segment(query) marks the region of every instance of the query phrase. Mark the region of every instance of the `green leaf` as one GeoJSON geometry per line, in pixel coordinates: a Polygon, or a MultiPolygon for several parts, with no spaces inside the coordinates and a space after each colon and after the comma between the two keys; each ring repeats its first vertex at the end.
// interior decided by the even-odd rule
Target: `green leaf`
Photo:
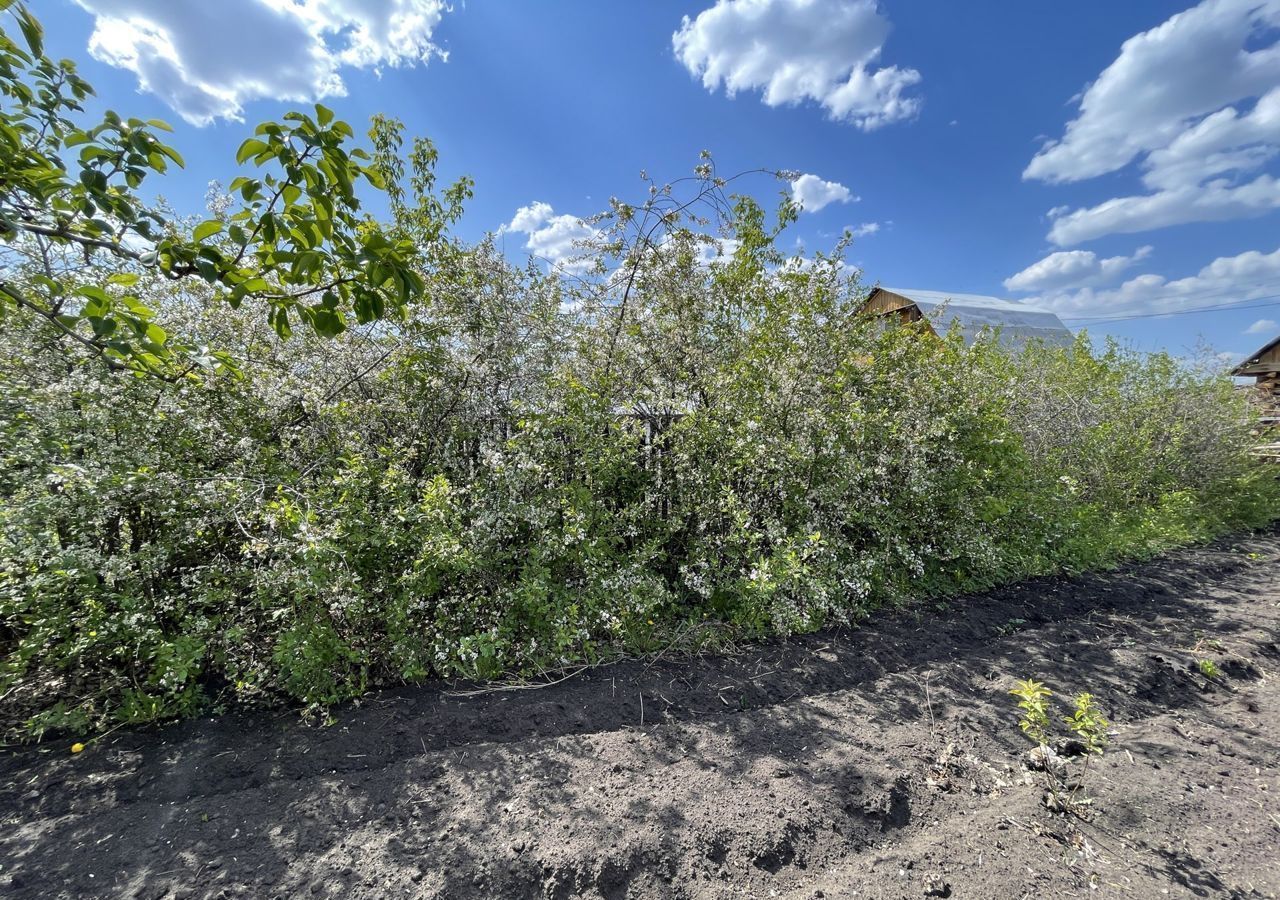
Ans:
{"type": "Polygon", "coordinates": [[[185,162],[182,156],[174,148],[158,143],[156,149],[172,160],[177,165],[182,168],[185,168],[185,162]]]}
{"type": "Polygon", "coordinates": [[[323,127],[329,124],[334,118],[334,114],[332,110],[320,104],[315,104],[318,124],[323,127]]]}
{"type": "Polygon", "coordinates": [[[95,316],[90,316],[88,320],[96,338],[106,338],[111,336],[115,332],[118,322],[114,319],[95,316]]]}
{"type": "Polygon", "coordinates": [[[91,285],[86,285],[76,288],[76,294],[106,304],[111,304],[113,301],[112,297],[99,287],[91,285]]]}
{"type": "Polygon", "coordinates": [[[330,338],[335,337],[347,328],[340,312],[322,307],[312,307],[309,311],[312,325],[315,331],[323,337],[330,338]]]}
{"type": "Polygon", "coordinates": [[[87,146],[81,152],[79,156],[82,165],[87,165],[99,159],[110,158],[114,155],[112,152],[100,146],[87,146]]]}
{"type": "Polygon", "coordinates": [[[283,340],[287,340],[292,335],[292,330],[289,320],[287,307],[275,307],[269,315],[270,323],[279,337],[283,340]]]}
{"type": "Polygon", "coordinates": [[[269,151],[269,146],[264,142],[255,138],[249,138],[243,142],[236,154],[236,159],[238,164],[244,164],[248,159],[269,151]]]}
{"type": "Polygon", "coordinates": [[[43,29],[39,22],[23,7],[19,7],[16,14],[25,39],[33,55],[37,57],[43,57],[43,29]]]}
{"type": "Polygon", "coordinates": [[[223,222],[216,220],[209,220],[202,223],[195,228],[193,232],[193,240],[198,242],[206,239],[221,232],[224,226],[223,222]]]}
{"type": "Polygon", "coordinates": [[[219,272],[216,265],[211,261],[204,257],[200,257],[194,261],[195,268],[204,280],[211,284],[217,281],[219,272]]]}

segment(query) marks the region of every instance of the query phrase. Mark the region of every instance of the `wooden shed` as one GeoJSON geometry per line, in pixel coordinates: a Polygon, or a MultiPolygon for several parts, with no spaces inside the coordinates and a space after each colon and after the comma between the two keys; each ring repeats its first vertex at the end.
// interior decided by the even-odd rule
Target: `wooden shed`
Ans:
{"type": "Polygon", "coordinates": [[[1260,401],[1264,406],[1264,420],[1274,424],[1280,421],[1280,335],[1265,345],[1234,368],[1230,374],[1239,377],[1253,377],[1260,401]]]}
{"type": "Polygon", "coordinates": [[[1231,375],[1245,377],[1253,376],[1259,386],[1273,386],[1280,391],[1280,336],[1278,336],[1234,368],[1231,375]]]}
{"type": "Polygon", "coordinates": [[[958,327],[966,345],[971,345],[985,335],[997,335],[1001,345],[1016,349],[1034,338],[1055,346],[1068,346],[1074,341],[1072,333],[1053,312],[1014,301],[979,295],[952,293],[924,290],[875,287],[861,308],[865,314],[890,318],[904,323],[922,321],[933,333],[946,333],[953,325],[958,327]]]}

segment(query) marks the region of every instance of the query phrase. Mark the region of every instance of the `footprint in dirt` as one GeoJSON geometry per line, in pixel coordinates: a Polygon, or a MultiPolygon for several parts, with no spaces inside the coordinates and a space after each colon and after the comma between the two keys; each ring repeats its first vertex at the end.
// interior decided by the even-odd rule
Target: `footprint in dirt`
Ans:
{"type": "Polygon", "coordinates": [[[881,831],[887,831],[905,826],[910,822],[911,814],[909,786],[911,782],[904,776],[899,776],[891,787],[882,795],[866,802],[862,810],[865,815],[879,820],[881,831]]]}

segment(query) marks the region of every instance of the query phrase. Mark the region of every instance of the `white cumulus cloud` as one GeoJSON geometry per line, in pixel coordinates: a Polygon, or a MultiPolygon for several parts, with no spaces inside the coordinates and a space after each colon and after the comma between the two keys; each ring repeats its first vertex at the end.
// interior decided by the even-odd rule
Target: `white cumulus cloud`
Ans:
{"type": "Polygon", "coordinates": [[[1149,246],[1142,246],[1130,256],[1121,255],[1100,259],[1094,252],[1079,250],[1054,252],[1003,281],[1003,285],[1010,291],[1036,291],[1101,284],[1111,280],[1136,262],[1149,256],[1153,248],[1149,246]]]}
{"type": "Polygon", "coordinates": [[[1158,274],[1140,274],[1113,288],[1084,287],[1071,289],[1049,289],[1037,296],[1026,298],[1026,302],[1052,310],[1065,318],[1078,318],[1177,312],[1184,309],[1226,305],[1275,296],[1280,287],[1280,248],[1272,252],[1248,251],[1235,256],[1217,258],[1194,275],[1172,280],[1158,274]]]}
{"type": "Polygon", "coordinates": [[[1280,180],[1270,175],[1261,175],[1245,184],[1235,185],[1223,178],[1201,185],[1161,191],[1151,194],[1113,198],[1095,206],[1066,213],[1054,219],[1048,237],[1057,246],[1070,246],[1111,234],[1143,232],[1185,223],[1223,221],[1258,216],[1280,207],[1280,180]]]}
{"type": "Polygon", "coordinates": [[[580,218],[566,214],[556,214],[550,204],[538,200],[529,205],[518,209],[511,221],[499,229],[499,234],[514,232],[526,235],[525,248],[530,254],[549,263],[552,267],[564,272],[581,273],[591,268],[593,261],[583,257],[583,243],[599,236],[599,231],[580,218]]]}
{"type": "Polygon", "coordinates": [[[859,199],[845,185],[832,181],[827,181],[813,174],[803,174],[791,182],[792,199],[803,211],[815,213],[834,202],[842,203],[855,202],[859,199]]]}
{"type": "Polygon", "coordinates": [[[171,0],[75,0],[96,19],[88,48],[97,60],[134,72],[142,90],[155,94],[192,125],[207,125],[219,118],[241,119],[245,102],[266,98],[299,103],[346,94],[341,69],[412,65],[446,54],[431,40],[446,8],[443,0],[219,0],[215,2],[175,2],[171,0]]]}
{"type": "Polygon", "coordinates": [[[922,79],[917,70],[892,66],[876,68],[891,25],[873,0],[721,0],[692,19],[685,17],[679,30],[672,35],[676,57],[711,92],[722,89],[731,97],[740,91],[760,91],[765,105],[774,106],[811,102],[819,103],[833,120],[848,122],[866,131],[917,115],[921,101],[906,92],[922,79]]]}
{"type": "Polygon", "coordinates": [[[1277,331],[1277,321],[1265,318],[1257,320],[1244,330],[1244,334],[1260,334],[1264,333],[1269,334],[1277,331]]]}
{"type": "Polygon", "coordinates": [[[1262,171],[1280,151],[1280,0],[1206,0],[1125,42],[1118,56],[1081,95],[1078,115],[1067,125],[1063,137],[1044,146],[1027,167],[1023,177],[1055,183],[1076,182],[1115,172],[1137,160],[1147,193],[1114,198],[1088,208],[1052,210],[1050,240],[1063,247],[1113,233],[1132,233],[1197,221],[1217,221],[1260,215],[1280,207],[1280,181],[1262,171]]]}

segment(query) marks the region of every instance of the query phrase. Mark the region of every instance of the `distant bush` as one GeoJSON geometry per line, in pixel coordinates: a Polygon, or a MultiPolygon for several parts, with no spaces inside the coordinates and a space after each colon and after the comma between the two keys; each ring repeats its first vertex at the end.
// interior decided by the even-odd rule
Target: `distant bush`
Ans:
{"type": "MultiPolygon", "coordinates": [[[[797,211],[784,199],[773,223],[752,199],[731,196],[706,159],[681,190],[655,184],[642,205],[611,204],[579,258],[559,274],[510,265],[490,241],[468,247],[443,235],[466,193],[465,181],[434,197],[430,144],[414,145],[411,198],[405,196],[395,123],[375,122],[373,158],[341,149],[351,130],[321,110],[267,134],[274,160],[319,142],[327,173],[344,167],[389,193],[392,222],[360,223],[353,195],[326,239],[320,176],[289,162],[310,193],[277,181],[282,213],[251,183],[245,210],[216,197],[210,222],[195,224],[129,204],[130,221],[165,223],[157,255],[110,244],[108,224],[61,213],[4,220],[0,347],[0,725],[10,737],[162,719],[240,703],[291,701],[322,708],[378,685],[442,676],[524,675],[684,641],[797,632],[858,620],[880,606],[970,590],[1036,574],[1096,567],[1270,520],[1280,497],[1275,478],[1245,453],[1253,415],[1226,377],[1192,371],[1166,356],[1092,350],[1084,335],[1067,350],[1033,346],[1018,354],[860,317],[863,288],[833,255],[787,260],[776,242],[797,211]]],[[[64,210],[127,199],[129,186],[61,172],[64,147],[43,146],[26,203],[52,183],[64,210]]],[[[2,124],[37,141],[80,142],[80,133],[9,113],[2,124]]],[[[122,144],[81,153],[86,171],[150,138],[114,119],[122,144]]],[[[14,67],[29,55],[6,38],[0,49],[14,67]]],[[[20,202],[0,184],[0,206],[20,202]]],[[[41,78],[64,78],[44,59],[41,78]]]]}

